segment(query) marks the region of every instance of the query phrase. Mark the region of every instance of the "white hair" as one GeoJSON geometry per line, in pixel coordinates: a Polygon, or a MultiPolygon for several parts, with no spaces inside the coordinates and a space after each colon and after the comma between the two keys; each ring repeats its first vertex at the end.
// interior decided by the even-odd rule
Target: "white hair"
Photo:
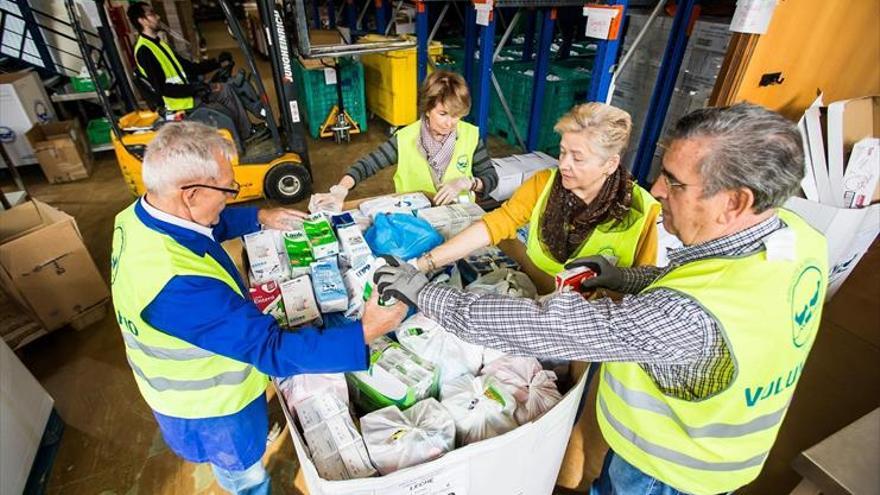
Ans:
{"type": "Polygon", "coordinates": [[[183,186],[217,179],[220,174],[220,167],[215,156],[219,152],[231,161],[234,154],[234,149],[229,141],[223,138],[215,129],[200,122],[171,122],[163,125],[152,142],[148,144],[142,164],[142,179],[148,192],[159,195],[164,195],[183,186]]]}

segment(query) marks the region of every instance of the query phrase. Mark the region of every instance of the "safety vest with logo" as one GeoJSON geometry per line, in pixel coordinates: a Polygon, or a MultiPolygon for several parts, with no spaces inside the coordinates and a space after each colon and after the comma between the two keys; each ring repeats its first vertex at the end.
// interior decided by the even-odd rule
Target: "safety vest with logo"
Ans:
{"type": "MultiPolygon", "coordinates": [[[[187,84],[188,82],[185,71],[170,46],[164,41],[160,40],[159,45],[147,39],[143,36],[139,36],[134,49],[135,57],[137,60],[137,54],[142,46],[151,51],[162,68],[167,83],[172,84],[187,84]]],[[[178,98],[172,98],[163,95],[164,104],[166,109],[171,111],[188,110],[194,107],[194,100],[192,97],[178,98]]],[[[138,64],[138,69],[144,77],[149,77],[143,67],[138,64]]]]}
{"type": "Polygon", "coordinates": [[[127,358],[141,393],[151,408],[164,415],[190,419],[223,416],[239,411],[265,392],[268,377],[250,365],[195,346],[153,327],[141,318],[142,312],[174,276],[201,276],[220,280],[241,296],[238,284],[220,264],[208,254],[199,256],[167,235],[149,228],[139,220],[133,205],[116,216],[111,264],[111,287],[114,307],[126,349],[127,358]]]}
{"type": "Polygon", "coordinates": [[[776,438],[819,326],[827,285],[827,247],[825,238],[793,213],[779,209],[779,216],[788,226],[770,235],[781,235],[789,251],[776,245],[747,256],[710,258],[687,263],[673,269],[646,288],[643,293],[662,288],[674,291],[697,302],[714,318],[729,349],[735,367],[733,381],[723,390],[708,397],[695,400],[684,400],[665,395],[639,363],[603,363],[597,401],[597,414],[600,428],[611,449],[643,472],[681,491],[698,494],[724,493],[745,485],[757,477],[776,438]]]}
{"type": "Polygon", "coordinates": [[[640,239],[651,210],[659,207],[659,203],[644,189],[633,182],[632,203],[627,215],[619,221],[611,219],[597,225],[571,257],[563,262],[557,261],[548,251],[542,240],[540,232],[543,214],[546,208],[546,203],[558,171],[554,169],[531,214],[527,244],[527,255],[537,267],[552,276],[561,272],[567,262],[585,256],[600,254],[616,258],[619,267],[630,267],[634,263],[640,239]]]}
{"type": "MultiPolygon", "coordinates": [[[[421,191],[436,193],[430,165],[419,149],[418,141],[420,136],[422,121],[420,120],[401,129],[397,132],[398,156],[398,165],[394,177],[395,191],[399,193],[421,191]]],[[[479,141],[479,131],[477,127],[459,120],[456,130],[457,137],[452,158],[441,180],[441,184],[460,177],[472,177],[473,157],[479,141]]],[[[475,195],[470,194],[472,202],[475,195]]]]}

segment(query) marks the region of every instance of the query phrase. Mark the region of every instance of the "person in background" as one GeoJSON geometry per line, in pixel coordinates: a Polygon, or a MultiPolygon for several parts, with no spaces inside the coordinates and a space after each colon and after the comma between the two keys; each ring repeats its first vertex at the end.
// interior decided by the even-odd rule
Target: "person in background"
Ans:
{"type": "Polygon", "coordinates": [[[395,192],[400,193],[420,191],[434,194],[434,204],[440,205],[458,202],[461,197],[474,200],[476,192],[486,194],[497,187],[498,177],[489,157],[485,144],[479,137],[479,128],[460,120],[470,112],[471,100],[467,84],[461,76],[453,72],[436,70],[427,77],[420,88],[418,104],[420,119],[400,130],[376,150],[358,160],[329,192],[315,195],[314,203],[340,209],[349,191],[357,184],[389,166],[398,164],[394,178],[395,192]]]}
{"type": "Polygon", "coordinates": [[[129,363],[142,396],[151,408],[167,445],[179,456],[190,462],[209,462],[221,487],[234,494],[269,494],[269,478],[260,460],[266,448],[268,423],[265,393],[269,375],[282,377],[303,373],[332,373],[367,369],[369,362],[368,342],[392,329],[405,314],[406,306],[383,308],[372,301],[367,304],[362,321],[322,330],[307,326],[292,332],[281,329],[271,315],[263,315],[248,297],[248,289],[220,242],[267,228],[288,230],[301,222],[306,214],[290,209],[225,208],[227,200],[239,194],[229,159],[234,153],[231,143],[212,128],[199,122],[166,123],[147,147],[143,162],[143,179],[148,193],[116,216],[111,263],[111,286],[113,303],[129,363]]]}
{"type": "Polygon", "coordinates": [[[448,286],[428,283],[426,276],[410,264],[398,262],[378,269],[375,276],[382,298],[392,297],[416,307],[464,340],[513,354],[601,362],[596,408],[600,429],[609,447],[601,474],[591,487],[591,494],[712,494],[732,492],[757,478],[774,444],[819,327],[829,277],[826,239],[795,214],[780,207],[799,189],[804,170],[802,139],[795,125],[780,115],[756,105],[742,103],[730,107],[701,109],[685,116],[674,126],[652,194],[662,203],[664,228],[681,240],[684,246],[670,252],[668,267],[618,268],[599,255],[574,261],[591,267],[599,275],[584,282],[585,288],[606,287],[626,294],[620,302],[605,298],[589,301],[576,292],[562,292],[542,302],[490,294],[465,293],[448,286]]]}
{"type": "Polygon", "coordinates": [[[190,110],[202,103],[215,106],[233,119],[239,136],[244,140],[251,138],[254,130],[246,111],[231,86],[224,83],[213,83],[209,85],[199,81],[198,77],[209,73],[233,62],[230,53],[221,53],[219,59],[211,59],[198,63],[194,63],[176,53],[170,46],[159,38],[161,20],[150,5],[144,2],[135,2],[128,5],[127,14],[130,22],[139,33],[134,49],[134,53],[138,71],[149,81],[151,86],[162,96],[166,110],[173,111],[190,110]]]}

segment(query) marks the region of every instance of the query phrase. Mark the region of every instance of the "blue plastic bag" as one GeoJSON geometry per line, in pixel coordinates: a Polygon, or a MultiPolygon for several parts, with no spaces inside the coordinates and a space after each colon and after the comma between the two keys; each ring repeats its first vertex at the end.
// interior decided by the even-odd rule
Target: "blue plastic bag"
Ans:
{"type": "Polygon", "coordinates": [[[365,239],[375,255],[392,255],[404,260],[415,258],[443,243],[445,239],[426,221],[409,214],[392,213],[377,215],[372,226],[365,232],[365,239]]]}

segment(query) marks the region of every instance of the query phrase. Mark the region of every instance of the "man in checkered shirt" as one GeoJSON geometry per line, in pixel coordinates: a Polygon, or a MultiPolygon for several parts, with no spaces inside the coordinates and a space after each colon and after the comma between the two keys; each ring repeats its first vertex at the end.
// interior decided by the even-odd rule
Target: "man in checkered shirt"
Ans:
{"type": "Polygon", "coordinates": [[[603,363],[596,411],[603,435],[611,447],[601,474],[590,493],[727,493],[756,478],[772,446],[817,330],[827,283],[827,255],[825,239],[796,215],[779,208],[799,187],[804,168],[802,140],[795,126],[781,116],[756,105],[740,104],[731,107],[702,109],[685,116],[674,126],[659,176],[650,192],[662,203],[664,228],[682,241],[683,247],[670,251],[668,267],[617,268],[601,257],[584,258],[571,264],[591,267],[599,275],[585,282],[585,288],[605,287],[624,294],[621,300],[606,298],[587,300],[576,292],[560,292],[541,302],[498,295],[466,293],[445,285],[429,284],[425,276],[406,263],[391,263],[377,271],[375,278],[381,293],[416,307],[462,339],[512,354],[603,363]]]}

